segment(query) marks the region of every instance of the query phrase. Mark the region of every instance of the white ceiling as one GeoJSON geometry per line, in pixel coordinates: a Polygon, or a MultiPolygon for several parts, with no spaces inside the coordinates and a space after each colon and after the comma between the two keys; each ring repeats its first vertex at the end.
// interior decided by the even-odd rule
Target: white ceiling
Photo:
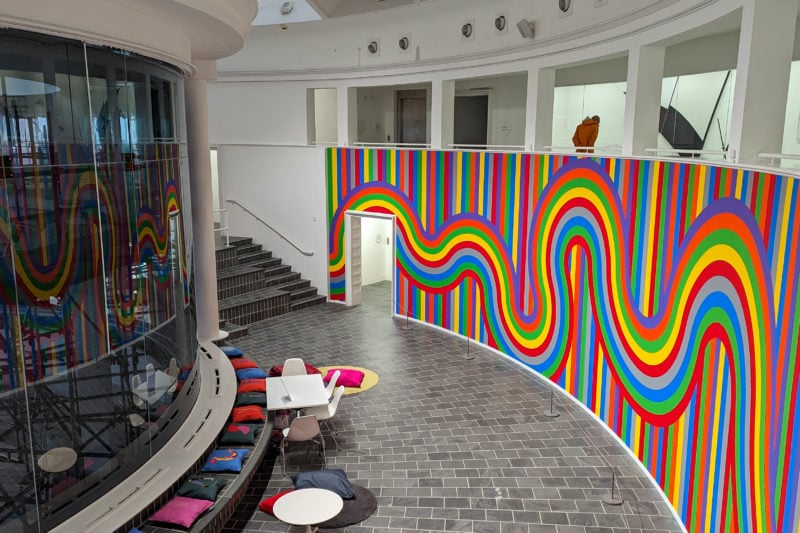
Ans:
{"type": "Polygon", "coordinates": [[[385,10],[431,0],[258,0],[259,8],[258,14],[253,21],[253,26],[297,23],[302,22],[341,17],[358,14],[385,10]],[[293,10],[287,15],[281,14],[281,6],[287,1],[291,4],[293,10]]]}

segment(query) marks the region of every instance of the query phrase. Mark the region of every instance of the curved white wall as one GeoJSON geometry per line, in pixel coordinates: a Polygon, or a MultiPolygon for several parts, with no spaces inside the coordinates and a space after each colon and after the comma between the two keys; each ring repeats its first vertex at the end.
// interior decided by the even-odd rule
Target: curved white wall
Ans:
{"type": "Polygon", "coordinates": [[[329,77],[342,78],[396,74],[429,70],[447,70],[479,65],[493,66],[506,61],[518,62],[539,58],[543,65],[557,65],[626,51],[632,44],[644,44],[667,38],[705,24],[741,7],[742,0],[611,0],[595,7],[595,0],[574,0],[571,14],[559,17],[558,2],[533,2],[522,0],[487,2],[480,0],[437,0],[369,14],[290,25],[285,31],[276,26],[257,27],[249,34],[243,51],[219,63],[220,77],[262,77],[288,79],[329,77]],[[536,32],[534,40],[524,39],[515,26],[523,17],[534,21],[536,32]],[[496,33],[492,21],[501,13],[507,15],[508,27],[505,33],[496,33]],[[474,40],[463,40],[460,33],[462,22],[474,21],[474,40]],[[380,54],[370,55],[366,50],[367,40],[377,38],[381,43],[380,54]],[[396,43],[401,35],[410,35],[411,45],[408,51],[401,51],[396,43]]]}
{"type": "Polygon", "coordinates": [[[257,10],[256,0],[136,0],[121,2],[106,0],[71,0],[67,2],[50,0],[24,0],[4,3],[0,10],[0,23],[17,28],[59,35],[98,44],[116,47],[165,61],[190,72],[194,71],[193,62],[199,60],[214,60],[234,53],[244,45],[244,37],[257,10]]]}

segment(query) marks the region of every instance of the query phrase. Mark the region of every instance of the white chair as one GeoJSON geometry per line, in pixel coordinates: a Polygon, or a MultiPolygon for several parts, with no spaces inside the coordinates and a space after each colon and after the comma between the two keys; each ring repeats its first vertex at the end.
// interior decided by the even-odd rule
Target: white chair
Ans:
{"type": "Polygon", "coordinates": [[[298,358],[290,358],[285,361],[282,372],[282,376],[286,376],[307,375],[305,365],[302,359],[298,358]]]}
{"type": "Polygon", "coordinates": [[[327,396],[330,401],[336,389],[336,384],[341,373],[339,370],[336,370],[332,376],[331,379],[326,387],[327,396]]]}
{"type": "Polygon", "coordinates": [[[323,466],[327,466],[324,441],[319,424],[315,416],[307,415],[309,416],[300,416],[294,419],[288,428],[283,429],[283,438],[281,442],[281,452],[283,468],[283,475],[286,476],[286,466],[285,449],[288,442],[297,442],[310,441],[316,443],[320,446],[320,450],[323,460],[323,466]],[[319,435],[319,440],[314,439],[319,435]]]}
{"type": "Polygon", "coordinates": [[[178,377],[180,370],[177,363],[176,359],[174,357],[170,359],[170,364],[165,373],[175,380],[166,392],[170,393],[174,393],[177,389],[178,377]]]}
{"type": "MultiPolygon", "coordinates": [[[[144,409],[146,405],[144,400],[136,394],[132,392],[131,394],[134,406],[140,409],[144,409]]],[[[131,391],[133,391],[140,387],[142,383],[140,375],[136,374],[131,377],[131,391]]]]}
{"type": "Polygon", "coordinates": [[[338,442],[335,436],[336,432],[328,421],[336,414],[339,403],[345,389],[344,385],[337,388],[333,398],[327,406],[309,407],[304,410],[304,414],[313,416],[327,427],[337,449],[339,448],[338,442]]]}

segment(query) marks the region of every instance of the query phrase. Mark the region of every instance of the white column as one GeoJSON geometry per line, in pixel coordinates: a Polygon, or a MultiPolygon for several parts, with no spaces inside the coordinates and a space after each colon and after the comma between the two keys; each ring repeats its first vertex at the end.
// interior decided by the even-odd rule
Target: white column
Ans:
{"type": "Polygon", "coordinates": [[[536,151],[552,144],[552,134],[555,76],[555,69],[546,69],[534,68],[528,70],[527,87],[525,145],[536,151]]]}
{"type": "Polygon", "coordinates": [[[443,124],[444,94],[445,89],[443,80],[434,78],[431,82],[432,87],[431,94],[431,115],[430,120],[431,128],[430,141],[432,149],[443,149],[443,133],[442,128],[443,124]]]}
{"type": "Polygon", "coordinates": [[[312,88],[306,90],[306,112],[307,134],[307,144],[311,145],[315,143],[317,138],[316,129],[316,113],[315,90],[312,88]]]}
{"type": "MultiPolygon", "coordinates": [[[[622,156],[644,155],[644,148],[653,148],[657,147],[661,94],[665,51],[664,47],[648,46],[630,48],[628,62],[627,87],[622,152],[622,156]]],[[[602,132],[602,113],[600,113],[600,131],[602,132]]]]}
{"type": "Polygon", "coordinates": [[[454,124],[455,118],[454,114],[455,102],[455,80],[445,80],[442,82],[441,103],[441,147],[446,150],[454,141],[454,124]]]}
{"type": "Polygon", "coordinates": [[[198,72],[184,83],[188,153],[190,173],[191,211],[194,246],[195,291],[197,324],[197,336],[200,341],[220,338],[216,270],[214,226],[208,121],[207,80],[216,78],[216,61],[196,61],[198,72]]]}
{"type": "Polygon", "coordinates": [[[758,152],[781,153],[790,73],[798,8],[798,0],[748,0],[743,6],[731,126],[730,148],[736,151],[738,162],[751,164],[765,162],[757,157],[758,152]]]}
{"type": "Polygon", "coordinates": [[[357,141],[356,135],[357,129],[357,88],[353,87],[339,86],[337,89],[337,121],[338,143],[341,146],[345,146],[357,141]]]}

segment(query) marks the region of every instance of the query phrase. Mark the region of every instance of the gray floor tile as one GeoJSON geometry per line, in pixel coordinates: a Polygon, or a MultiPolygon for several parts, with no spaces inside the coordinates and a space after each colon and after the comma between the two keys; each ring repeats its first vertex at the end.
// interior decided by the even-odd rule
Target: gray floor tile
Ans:
{"type": "MultiPolygon", "coordinates": [[[[250,334],[234,342],[265,369],[296,355],[315,366],[354,365],[377,371],[381,381],[371,390],[342,398],[335,422],[340,449],[328,443],[328,466],[345,469],[351,480],[368,487],[378,496],[378,511],[364,523],[347,528],[348,533],[410,533],[420,531],[448,531],[517,533],[618,533],[647,529],[680,531],[667,503],[628,453],[579,407],[556,393],[556,404],[561,416],[555,419],[542,416],[549,405],[550,386],[506,359],[471,343],[468,359],[464,340],[415,324],[405,331],[403,320],[393,320],[389,315],[391,300],[388,283],[363,287],[363,305],[352,309],[328,303],[250,325],[250,334]],[[615,508],[600,501],[607,494],[613,466],[625,505],[615,508]]],[[[269,454],[244,501],[255,502],[292,484],[281,474],[280,460],[269,454]]],[[[227,524],[225,533],[287,532],[287,526],[260,511],[240,504],[237,516],[250,516],[248,523],[227,524]]],[[[298,447],[287,455],[288,474],[319,467],[317,455],[298,447]]]]}

